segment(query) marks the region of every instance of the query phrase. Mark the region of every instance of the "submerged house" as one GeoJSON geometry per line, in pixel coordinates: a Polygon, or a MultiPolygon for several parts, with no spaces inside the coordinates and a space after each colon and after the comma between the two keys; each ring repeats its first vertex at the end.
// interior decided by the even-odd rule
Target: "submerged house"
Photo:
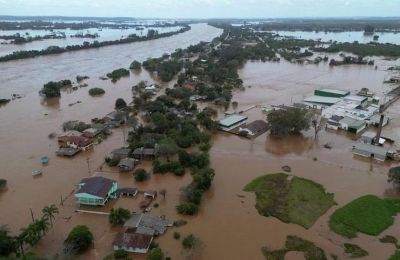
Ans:
{"type": "Polygon", "coordinates": [[[235,114],[224,118],[219,121],[219,128],[224,131],[230,131],[246,123],[248,117],[246,116],[235,114]]]}
{"type": "Polygon", "coordinates": [[[130,156],[131,150],[130,148],[117,148],[119,149],[114,149],[111,153],[111,157],[113,158],[117,158],[121,159],[128,158],[130,156]]]}
{"type": "Polygon", "coordinates": [[[158,153],[158,147],[156,144],[154,148],[143,148],[145,147],[136,148],[133,152],[133,156],[135,159],[142,160],[153,160],[157,157],[158,153]]]}
{"type": "Polygon", "coordinates": [[[135,159],[131,158],[122,158],[118,164],[118,166],[121,172],[125,172],[132,171],[134,168],[136,163],[135,159]]]}
{"type": "Polygon", "coordinates": [[[79,189],[75,194],[76,202],[81,205],[104,206],[110,198],[115,199],[117,198],[117,194],[118,186],[117,182],[111,179],[99,176],[94,176],[96,177],[91,177],[82,179],[78,185],[79,189]]]}
{"type": "Polygon", "coordinates": [[[92,147],[93,145],[93,141],[87,137],[81,136],[69,135],[71,136],[62,136],[58,138],[59,146],[62,148],[70,148],[79,149],[84,151],[92,147]]]}
{"type": "Polygon", "coordinates": [[[241,131],[242,132],[245,132],[247,136],[254,137],[262,134],[268,131],[269,128],[268,123],[262,120],[256,120],[244,126],[239,128],[239,135],[241,131]]]}
{"type": "Polygon", "coordinates": [[[137,253],[147,253],[149,249],[151,243],[154,237],[159,235],[164,234],[167,228],[173,225],[173,222],[165,220],[161,218],[156,216],[152,216],[139,213],[133,213],[130,218],[130,219],[125,222],[123,230],[117,235],[113,243],[113,250],[124,250],[128,252],[137,253]]]}
{"type": "Polygon", "coordinates": [[[345,117],[334,115],[332,116],[331,116],[328,120],[326,124],[326,128],[328,129],[337,130],[339,129],[340,124],[339,122],[345,117]]]}

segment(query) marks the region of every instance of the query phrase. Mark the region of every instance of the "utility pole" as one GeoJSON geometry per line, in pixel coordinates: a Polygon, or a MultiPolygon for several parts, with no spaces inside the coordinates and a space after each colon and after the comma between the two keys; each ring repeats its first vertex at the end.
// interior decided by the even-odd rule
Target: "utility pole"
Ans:
{"type": "Polygon", "coordinates": [[[30,210],[32,221],[33,223],[35,221],[32,208],[30,208],[30,210]]]}
{"type": "Polygon", "coordinates": [[[90,171],[91,173],[90,168],[90,157],[87,157],[86,159],[88,171],[89,177],[90,175],[90,171]]]}

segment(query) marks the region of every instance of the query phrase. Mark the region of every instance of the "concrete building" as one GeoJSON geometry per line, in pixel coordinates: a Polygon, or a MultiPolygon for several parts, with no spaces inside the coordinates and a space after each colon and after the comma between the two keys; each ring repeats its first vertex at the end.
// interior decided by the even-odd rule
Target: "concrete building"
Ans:
{"type": "Polygon", "coordinates": [[[248,118],[247,116],[244,116],[236,114],[224,118],[219,121],[219,128],[224,131],[230,131],[246,123],[246,122],[248,118]]]}
{"type": "Polygon", "coordinates": [[[304,103],[312,107],[317,108],[324,108],[328,106],[331,106],[341,101],[341,99],[336,97],[319,96],[315,95],[304,99],[304,103]]]}
{"type": "Polygon", "coordinates": [[[344,117],[343,119],[339,121],[339,128],[350,132],[353,133],[357,134],[359,133],[366,128],[366,124],[364,121],[355,119],[350,117],[344,117]]]}

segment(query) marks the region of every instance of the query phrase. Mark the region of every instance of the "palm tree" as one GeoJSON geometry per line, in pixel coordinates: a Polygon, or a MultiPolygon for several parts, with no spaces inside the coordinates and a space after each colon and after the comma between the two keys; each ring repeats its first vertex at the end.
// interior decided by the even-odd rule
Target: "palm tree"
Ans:
{"type": "Polygon", "coordinates": [[[41,232],[42,236],[44,236],[45,235],[49,228],[49,222],[47,218],[43,217],[39,220],[36,220],[35,223],[36,229],[40,235],[41,232]]]}
{"type": "Polygon", "coordinates": [[[20,235],[21,238],[23,238],[24,243],[28,244],[32,246],[36,244],[39,240],[40,238],[34,224],[31,224],[26,228],[21,229],[22,233],[20,235]]]}
{"type": "Polygon", "coordinates": [[[21,234],[16,237],[15,236],[15,240],[17,244],[17,245],[19,248],[19,252],[22,256],[26,255],[24,254],[24,250],[25,236],[24,238],[23,233],[21,233],[21,234]]]}
{"type": "Polygon", "coordinates": [[[55,214],[58,214],[59,212],[58,208],[53,204],[49,206],[47,206],[42,209],[43,217],[49,220],[52,228],[53,224],[52,222],[54,218],[55,220],[55,214]]]}

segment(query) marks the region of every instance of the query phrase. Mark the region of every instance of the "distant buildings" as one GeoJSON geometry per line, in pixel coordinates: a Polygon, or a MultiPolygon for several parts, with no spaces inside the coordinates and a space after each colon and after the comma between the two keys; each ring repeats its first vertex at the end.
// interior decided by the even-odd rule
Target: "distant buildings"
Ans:
{"type": "Polygon", "coordinates": [[[115,199],[117,198],[118,185],[116,181],[103,177],[99,176],[94,176],[96,177],[91,177],[82,179],[78,185],[79,189],[75,194],[76,202],[81,205],[104,206],[110,198],[115,199]]]}

